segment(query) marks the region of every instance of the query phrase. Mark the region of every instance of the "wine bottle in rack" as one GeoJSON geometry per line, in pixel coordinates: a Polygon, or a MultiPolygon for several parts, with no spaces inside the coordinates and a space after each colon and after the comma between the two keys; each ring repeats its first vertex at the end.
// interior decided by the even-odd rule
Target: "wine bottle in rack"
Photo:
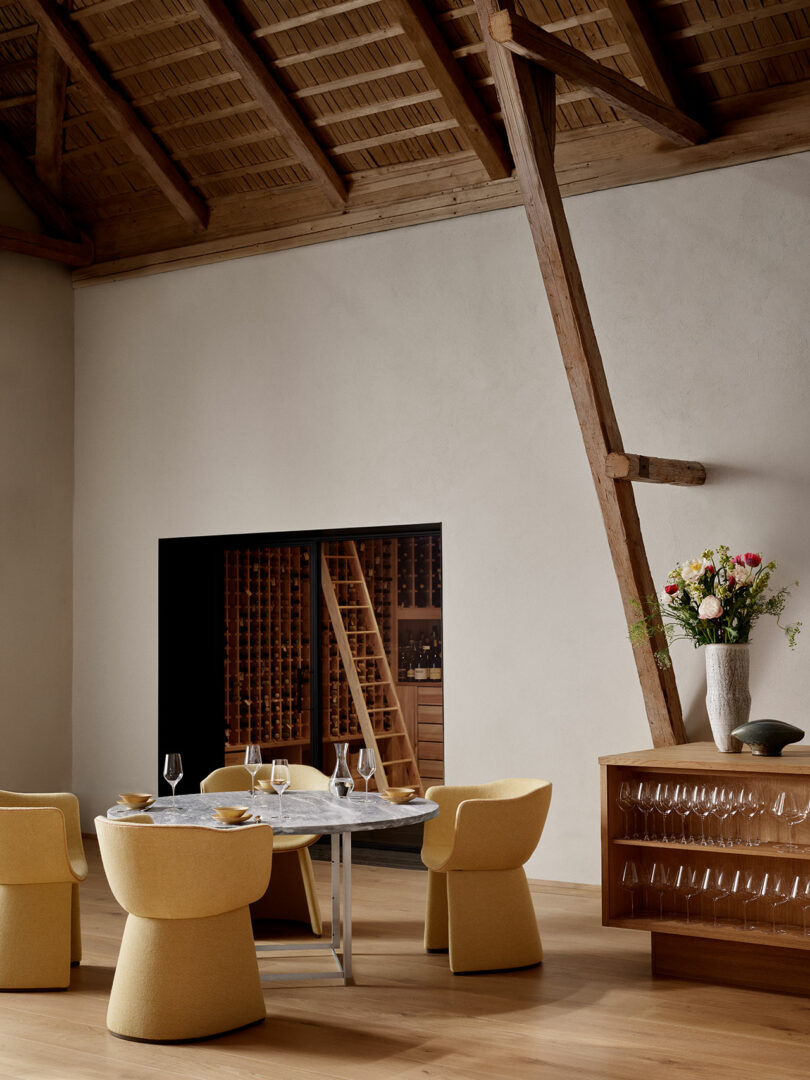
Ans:
{"type": "Polygon", "coordinates": [[[430,649],[429,645],[421,642],[416,651],[417,654],[415,658],[414,677],[414,681],[426,681],[428,677],[430,665],[430,659],[429,655],[430,649]]]}

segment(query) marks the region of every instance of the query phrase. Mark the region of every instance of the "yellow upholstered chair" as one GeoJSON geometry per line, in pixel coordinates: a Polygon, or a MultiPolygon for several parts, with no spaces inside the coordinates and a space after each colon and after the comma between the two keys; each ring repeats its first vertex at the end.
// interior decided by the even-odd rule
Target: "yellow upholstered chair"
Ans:
{"type": "MultiPolygon", "coordinates": [[[[311,859],[308,848],[320,838],[316,835],[287,835],[274,837],[274,859],[272,879],[264,896],[251,907],[252,917],[260,919],[282,919],[309,923],[316,936],[322,935],[322,922],[311,859]]],[[[202,792],[237,791],[250,789],[250,774],[244,766],[236,765],[216,769],[203,780],[200,786],[202,792]]],[[[317,769],[308,765],[290,764],[290,790],[329,790],[329,778],[317,769]]],[[[255,780],[270,778],[271,765],[261,765],[255,780]]]]}
{"type": "Polygon", "coordinates": [[[266,1013],[250,920],[249,904],[263,894],[270,874],[273,836],[271,827],[259,823],[228,831],[189,825],[153,825],[144,814],[141,821],[95,818],[104,869],[116,900],[128,913],[107,1012],[108,1030],[124,1038],[158,1042],[184,1041],[215,1036],[264,1020],[266,1013]]]}
{"type": "Polygon", "coordinates": [[[81,960],[79,884],[88,874],[82,842],[77,798],[69,793],[17,793],[0,791],[0,989],[66,988],[70,981],[70,967],[81,960]]]}
{"type": "Polygon", "coordinates": [[[542,833],[551,799],[551,782],[531,779],[512,779],[474,786],[437,786],[428,790],[425,797],[439,803],[441,813],[425,825],[421,860],[429,869],[425,934],[425,948],[429,951],[449,950],[450,968],[455,973],[508,969],[532,965],[542,961],[542,949],[537,922],[523,866],[534,851],[542,833]]]}

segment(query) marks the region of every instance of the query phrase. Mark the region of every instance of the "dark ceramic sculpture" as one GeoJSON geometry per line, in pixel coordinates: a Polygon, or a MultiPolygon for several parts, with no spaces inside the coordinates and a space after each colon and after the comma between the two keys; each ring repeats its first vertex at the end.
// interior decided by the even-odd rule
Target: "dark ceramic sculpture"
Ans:
{"type": "Polygon", "coordinates": [[[732,735],[745,744],[750,745],[752,754],[759,756],[780,756],[784,746],[798,741],[805,735],[804,731],[791,724],[771,719],[762,719],[747,722],[739,726],[732,731],[732,735]]]}

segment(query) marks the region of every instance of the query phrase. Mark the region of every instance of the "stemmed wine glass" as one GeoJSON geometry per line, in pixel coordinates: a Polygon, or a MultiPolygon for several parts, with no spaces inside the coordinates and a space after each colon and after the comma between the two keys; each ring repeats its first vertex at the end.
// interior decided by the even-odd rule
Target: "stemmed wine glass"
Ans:
{"type": "Polygon", "coordinates": [[[663,919],[663,901],[665,892],[671,887],[670,873],[669,868],[660,862],[656,862],[651,867],[648,874],[646,885],[654,891],[658,893],[659,901],[659,919],[663,919]]]}
{"type": "Polygon", "coordinates": [[[754,819],[762,814],[766,804],[761,790],[757,787],[751,787],[744,790],[743,797],[743,813],[748,819],[747,837],[745,841],[745,846],[759,846],[760,842],[759,836],[754,837],[754,819]]]}
{"type": "Polygon", "coordinates": [[[374,750],[366,747],[360,749],[358,756],[358,772],[365,782],[365,801],[368,801],[369,794],[368,789],[368,784],[371,777],[376,772],[376,762],[374,750]]]}
{"type": "Polygon", "coordinates": [[[674,887],[675,891],[684,898],[686,919],[687,925],[690,920],[690,900],[701,891],[701,877],[700,872],[690,865],[685,864],[678,867],[675,878],[674,887]]]}
{"type": "Polygon", "coordinates": [[[629,816],[636,806],[636,800],[633,783],[624,780],[620,785],[617,797],[617,805],[624,815],[625,829],[625,839],[631,839],[629,820],[629,816]]]}
{"type": "Polygon", "coordinates": [[[279,807],[279,819],[281,820],[283,816],[282,797],[284,791],[289,787],[290,781],[290,775],[288,759],[273,759],[271,767],[270,781],[271,785],[278,795],[279,807]]]}
{"type": "Polygon", "coordinates": [[[684,844],[688,842],[685,825],[687,816],[692,812],[692,790],[689,785],[682,783],[676,785],[673,797],[673,806],[674,812],[681,818],[681,833],[680,842],[684,844]]]}
{"type": "Polygon", "coordinates": [[[717,819],[719,828],[717,845],[721,847],[726,846],[724,835],[724,823],[731,813],[733,805],[733,796],[731,790],[722,786],[715,786],[711,792],[711,815],[717,819]]]}
{"type": "Polygon", "coordinates": [[[634,860],[627,860],[624,865],[621,878],[621,886],[623,890],[629,893],[630,899],[630,916],[633,917],[635,904],[634,900],[635,894],[641,886],[637,866],[634,860]]]}
{"type": "Polygon", "coordinates": [[[165,755],[164,768],[163,774],[164,778],[170,785],[172,789],[172,809],[179,812],[183,809],[177,806],[175,792],[176,786],[183,777],[183,769],[181,755],[170,753],[165,755]]]}
{"type": "Polygon", "coordinates": [[[655,788],[651,782],[643,781],[639,783],[636,793],[636,801],[639,808],[644,816],[644,833],[643,840],[648,841],[654,838],[649,834],[649,816],[653,809],[654,803],[655,788]]]}
{"type": "Polygon", "coordinates": [[[784,845],[778,845],[778,850],[785,852],[795,852],[804,851],[804,846],[793,844],[793,827],[806,819],[810,806],[806,801],[798,799],[795,793],[787,789],[778,794],[772,806],[772,813],[777,819],[785,821],[788,829],[788,842],[784,845]]]}
{"type": "Polygon", "coordinates": [[[261,746],[258,744],[250,744],[246,747],[245,756],[245,767],[251,775],[251,799],[255,799],[255,778],[262,764],[262,759],[261,746]]]}
{"type": "Polygon", "coordinates": [[[742,912],[741,920],[744,928],[754,928],[747,926],[747,904],[759,897],[759,882],[757,876],[752,872],[737,870],[734,874],[729,885],[729,896],[734,900],[741,901],[742,912]]]}
{"type": "Polygon", "coordinates": [[[798,891],[796,898],[799,904],[802,914],[802,923],[803,933],[805,936],[810,935],[810,926],[808,926],[808,912],[810,912],[810,877],[805,878],[798,891]]]}
{"type": "Polygon", "coordinates": [[[696,785],[694,789],[692,803],[692,811],[700,818],[701,826],[701,831],[700,844],[705,846],[707,842],[705,834],[705,819],[711,812],[712,808],[711,789],[702,785],[696,785]]]}
{"type": "Polygon", "coordinates": [[[671,784],[666,782],[661,782],[656,786],[654,797],[654,804],[655,808],[661,816],[662,822],[662,829],[661,842],[665,843],[669,842],[670,838],[667,833],[667,828],[666,826],[667,818],[673,811],[673,788],[671,784]]]}
{"type": "Polygon", "coordinates": [[[717,926],[717,903],[729,895],[732,876],[730,871],[715,867],[708,867],[704,873],[701,886],[702,893],[712,902],[713,925],[717,926]]]}
{"type": "Polygon", "coordinates": [[[759,894],[771,908],[771,916],[772,932],[776,934],[776,908],[787,902],[788,898],[787,890],[780,875],[768,871],[764,876],[759,894]]]}

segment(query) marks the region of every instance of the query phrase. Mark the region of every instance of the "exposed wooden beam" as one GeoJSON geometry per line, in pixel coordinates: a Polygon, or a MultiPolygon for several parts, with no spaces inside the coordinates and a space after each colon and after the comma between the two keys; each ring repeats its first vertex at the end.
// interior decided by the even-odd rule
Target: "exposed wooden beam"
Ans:
{"type": "Polygon", "coordinates": [[[674,459],[665,459],[634,454],[613,452],[607,455],[605,462],[605,474],[611,479],[655,483],[663,483],[684,486],[703,485],[707,476],[705,468],[700,462],[674,459]]]}
{"type": "Polygon", "coordinates": [[[69,266],[80,267],[88,266],[93,261],[93,246],[91,241],[86,238],[79,242],[56,239],[5,226],[0,226],[0,250],[22,254],[58,262],[69,266]]]}
{"type": "Polygon", "coordinates": [[[644,5],[638,0],[606,0],[607,5],[623,36],[648,90],[662,100],[681,109],[686,109],[687,100],[662,45],[655,32],[644,5]]]}
{"type": "Polygon", "coordinates": [[[208,220],[208,209],[204,202],[180,173],[167,154],[140,119],[134,109],[109,82],[90,55],[77,31],[53,0],[18,0],[47,35],[63,60],[96,100],[107,118],[145,170],[161,189],[184,220],[194,229],[204,229],[208,220]]]}
{"type": "Polygon", "coordinates": [[[222,0],[191,0],[192,4],[220,45],[223,54],[231,65],[239,74],[248,91],[287,142],[290,150],[298,159],[321,189],[330,205],[341,208],[345,203],[348,194],[343,180],[329,160],[324,150],[273,76],[222,0]]]}
{"type": "Polygon", "coordinates": [[[37,216],[45,227],[53,229],[72,241],[82,241],[82,232],[56,197],[40,180],[24,156],[6,140],[0,137],[0,171],[37,216]]]}
{"type": "MultiPolygon", "coordinates": [[[[598,499],[628,624],[638,620],[635,604],[655,594],[631,484],[615,482],[605,476],[605,460],[609,453],[624,451],[554,168],[554,76],[495,43],[487,28],[495,11],[495,0],[476,0],[491,68],[498,93],[525,206],[598,499]]],[[[667,647],[664,641],[646,642],[633,650],[654,745],[684,742],[686,738],[677,688],[671,668],[659,669],[654,650],[667,647]]]]}
{"type": "Polygon", "coordinates": [[[680,110],[656,97],[618,72],[597,63],[527,20],[509,11],[494,11],[489,22],[489,37],[512,53],[541,65],[570,82],[576,83],[638,122],[679,146],[695,145],[708,137],[703,127],[680,110]]]}
{"type": "Polygon", "coordinates": [[[432,16],[420,0],[385,0],[383,7],[392,23],[399,23],[423,64],[428,76],[440,92],[452,116],[457,120],[490,179],[501,179],[511,175],[512,163],[507,149],[492,123],[485,109],[444,39],[432,16]]]}
{"type": "Polygon", "coordinates": [[[58,198],[61,194],[62,178],[63,125],[66,97],[68,68],[45,33],[39,33],[37,43],[36,124],[35,170],[42,181],[58,198]]]}

